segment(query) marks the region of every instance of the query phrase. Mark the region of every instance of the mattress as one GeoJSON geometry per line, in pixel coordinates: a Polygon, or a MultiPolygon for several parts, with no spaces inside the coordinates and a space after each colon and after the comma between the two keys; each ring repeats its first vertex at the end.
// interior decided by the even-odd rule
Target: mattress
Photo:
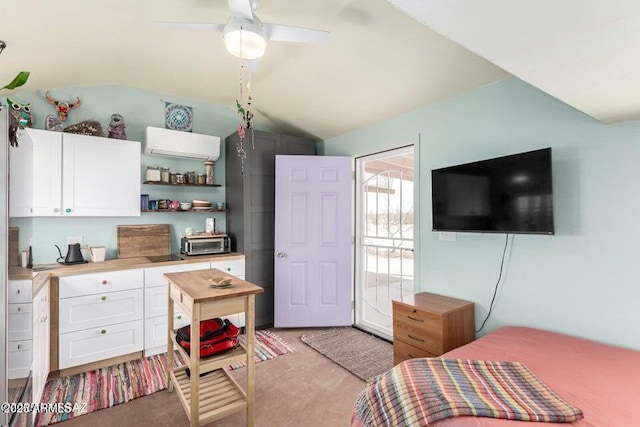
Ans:
{"type": "MultiPolygon", "coordinates": [[[[583,410],[584,418],[570,423],[558,424],[538,422],[535,427],[567,425],[582,427],[617,427],[640,426],[640,352],[616,347],[537,329],[522,327],[503,327],[471,343],[444,354],[442,358],[450,358],[521,362],[551,389],[571,404],[583,410]]],[[[476,417],[456,417],[432,423],[433,427],[524,427],[526,422],[476,417]]]]}

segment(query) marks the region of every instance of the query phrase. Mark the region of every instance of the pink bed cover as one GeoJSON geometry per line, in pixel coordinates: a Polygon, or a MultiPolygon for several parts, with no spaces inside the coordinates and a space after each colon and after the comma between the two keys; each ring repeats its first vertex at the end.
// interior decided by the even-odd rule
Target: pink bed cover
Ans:
{"type": "Polygon", "coordinates": [[[432,427],[525,427],[561,426],[594,427],[629,427],[640,426],[640,352],[620,348],[531,328],[510,326],[498,329],[471,343],[447,353],[441,357],[454,358],[522,362],[531,370],[550,388],[571,404],[583,410],[584,419],[570,423],[536,423],[479,417],[457,417],[435,422],[432,427]]]}

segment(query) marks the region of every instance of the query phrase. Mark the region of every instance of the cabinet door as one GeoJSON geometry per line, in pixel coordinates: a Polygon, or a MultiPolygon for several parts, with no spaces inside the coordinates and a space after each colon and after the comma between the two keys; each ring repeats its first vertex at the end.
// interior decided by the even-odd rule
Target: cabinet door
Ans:
{"type": "Polygon", "coordinates": [[[9,213],[11,217],[28,217],[32,216],[33,172],[33,147],[32,140],[26,132],[20,130],[19,147],[9,146],[9,172],[10,176],[9,195],[9,213]]]}
{"type": "Polygon", "coordinates": [[[50,365],[49,357],[50,349],[50,330],[49,307],[49,283],[48,281],[38,293],[34,299],[33,304],[34,311],[33,324],[33,347],[38,350],[33,353],[33,383],[32,392],[33,402],[39,402],[43,390],[49,373],[50,365]]]}
{"type": "Polygon", "coordinates": [[[140,180],[140,142],[71,134],[64,134],[62,159],[63,183],[62,199],[63,215],[70,216],[139,216],[140,180]]]}
{"type": "Polygon", "coordinates": [[[29,129],[28,132],[33,142],[33,151],[34,149],[33,162],[34,167],[33,174],[33,216],[61,216],[62,190],[62,133],[48,131],[29,129]]]}

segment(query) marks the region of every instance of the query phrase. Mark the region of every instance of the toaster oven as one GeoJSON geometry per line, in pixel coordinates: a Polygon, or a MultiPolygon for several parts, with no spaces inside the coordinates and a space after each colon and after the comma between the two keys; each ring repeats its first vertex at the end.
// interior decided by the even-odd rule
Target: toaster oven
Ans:
{"type": "Polygon", "coordinates": [[[230,238],[227,236],[207,237],[199,236],[187,236],[181,238],[181,253],[188,255],[200,255],[211,254],[230,253],[230,238]]]}

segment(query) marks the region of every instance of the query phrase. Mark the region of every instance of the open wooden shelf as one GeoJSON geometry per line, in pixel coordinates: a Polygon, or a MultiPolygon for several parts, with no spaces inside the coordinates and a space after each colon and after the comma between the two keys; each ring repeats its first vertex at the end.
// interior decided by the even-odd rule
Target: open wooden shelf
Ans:
{"type": "MultiPolygon", "coordinates": [[[[239,411],[247,409],[247,398],[245,392],[229,374],[223,369],[219,369],[202,376],[199,380],[199,387],[198,391],[199,401],[199,424],[203,425],[222,418],[239,411]]],[[[170,372],[173,381],[181,402],[190,420],[193,415],[190,413],[191,405],[191,392],[190,379],[186,372],[186,367],[182,367],[170,372]]]]}
{"type": "Polygon", "coordinates": [[[154,185],[175,186],[183,186],[204,187],[220,187],[223,185],[219,184],[200,184],[178,183],[170,183],[154,181],[144,181],[143,184],[148,185],[154,185]]]}
{"type": "Polygon", "coordinates": [[[193,210],[195,209],[183,210],[160,209],[152,210],[147,209],[145,210],[141,210],[142,213],[227,213],[230,211],[227,209],[217,209],[213,208],[211,209],[201,209],[193,210]]]}
{"type": "MultiPolygon", "coordinates": [[[[202,373],[227,367],[234,364],[247,361],[247,352],[245,347],[241,343],[239,346],[232,350],[207,358],[200,358],[200,372],[202,373]]],[[[189,360],[190,358],[189,354],[176,342],[176,334],[175,331],[171,333],[171,337],[176,343],[175,348],[185,360],[189,360]]]]}

